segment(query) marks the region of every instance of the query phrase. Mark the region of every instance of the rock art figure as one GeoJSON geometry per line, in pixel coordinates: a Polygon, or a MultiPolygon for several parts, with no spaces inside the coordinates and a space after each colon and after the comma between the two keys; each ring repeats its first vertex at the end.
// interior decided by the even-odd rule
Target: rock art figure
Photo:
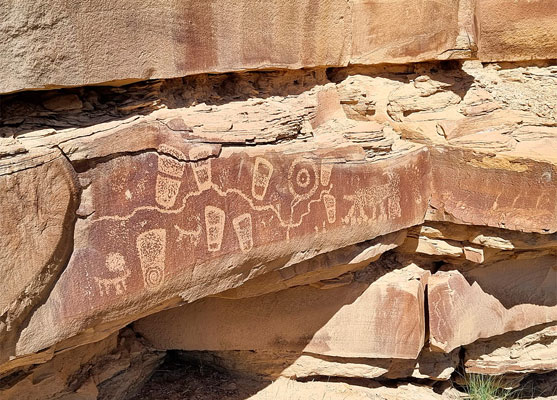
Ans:
{"type": "Polygon", "coordinates": [[[318,175],[316,165],[311,161],[303,158],[299,158],[294,160],[289,169],[288,178],[288,185],[290,193],[294,196],[294,202],[295,204],[301,201],[309,199],[316,191],[318,186],[318,175]]]}
{"type": "Polygon", "coordinates": [[[158,167],[159,175],[157,175],[156,186],[156,200],[158,204],[166,208],[171,208],[175,203],[177,195],[181,185],[181,178],[184,172],[184,164],[176,159],[184,157],[183,153],[173,147],[165,145],[161,145],[159,148],[159,152],[168,154],[170,155],[159,155],[158,162],[158,167]]]}
{"type": "Polygon", "coordinates": [[[213,206],[205,206],[205,219],[207,239],[207,243],[208,251],[215,252],[220,250],[222,244],[224,231],[225,221],[226,216],[223,210],[213,206]]]}
{"type": "Polygon", "coordinates": [[[111,289],[113,289],[116,295],[120,295],[124,293],[127,287],[126,285],[126,281],[132,273],[130,271],[126,266],[124,258],[120,253],[109,253],[106,260],[106,269],[115,276],[108,278],[95,277],[95,282],[97,283],[101,296],[106,295],[110,295],[111,289]]]}
{"type": "Polygon", "coordinates": [[[245,253],[249,252],[253,247],[253,236],[252,219],[251,214],[247,213],[239,216],[233,219],[233,225],[236,235],[238,239],[241,251],[245,253]]]}
{"type": "Polygon", "coordinates": [[[150,290],[154,290],[161,286],[164,279],[166,244],[166,231],[163,229],[153,229],[145,232],[139,235],[136,242],[139,257],[144,280],[144,287],[150,290]]]}
{"type": "Polygon", "coordinates": [[[200,191],[203,191],[211,188],[212,181],[211,168],[211,160],[206,158],[212,154],[212,150],[211,146],[207,145],[203,145],[196,147],[192,148],[189,153],[190,159],[195,160],[199,160],[192,163],[192,168],[196,182],[200,191]]]}
{"type": "Polygon", "coordinates": [[[327,219],[329,223],[334,223],[336,220],[336,200],[334,196],[329,194],[325,194],[324,196],[323,194],[323,202],[325,206],[326,211],[327,219]]]}
{"type": "Polygon", "coordinates": [[[252,181],[252,195],[255,199],[259,200],[263,200],[267,191],[268,186],[273,172],[273,166],[270,162],[263,158],[257,157],[255,161],[253,176],[252,181]]]}
{"type": "Polygon", "coordinates": [[[328,162],[328,160],[323,160],[321,164],[320,177],[320,181],[322,186],[328,186],[330,181],[331,173],[332,173],[333,165],[332,163],[328,162]]]}

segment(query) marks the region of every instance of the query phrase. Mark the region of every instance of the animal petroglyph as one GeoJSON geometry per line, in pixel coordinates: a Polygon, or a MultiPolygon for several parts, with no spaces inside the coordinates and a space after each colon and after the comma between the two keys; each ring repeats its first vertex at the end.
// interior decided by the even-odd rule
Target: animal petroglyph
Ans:
{"type": "Polygon", "coordinates": [[[178,232],[178,236],[177,240],[178,242],[182,241],[184,237],[188,238],[191,243],[195,246],[197,246],[200,240],[202,231],[201,227],[198,222],[198,227],[194,230],[187,230],[183,229],[177,225],[174,225],[174,227],[178,232]]]}
{"type": "Polygon", "coordinates": [[[166,239],[166,231],[163,229],[155,229],[144,232],[138,236],[136,243],[144,280],[144,284],[147,289],[152,290],[157,288],[163,283],[165,267],[166,239]]]}
{"type": "Polygon", "coordinates": [[[205,206],[205,219],[207,239],[207,246],[209,251],[214,252],[219,251],[221,248],[223,237],[224,232],[225,220],[226,216],[224,211],[216,207],[212,206],[205,206]]]}
{"type": "Polygon", "coordinates": [[[316,191],[318,186],[318,178],[317,169],[313,161],[302,158],[297,158],[291,165],[289,169],[288,178],[289,191],[294,197],[294,204],[295,204],[301,201],[309,199],[316,191]]]}
{"type": "Polygon", "coordinates": [[[192,162],[191,166],[194,173],[194,176],[199,189],[201,191],[207,190],[211,188],[212,184],[211,160],[207,158],[212,154],[212,147],[208,145],[200,145],[200,146],[192,148],[189,153],[190,159],[199,161],[192,162]]]}
{"type": "Polygon", "coordinates": [[[253,247],[253,236],[252,219],[251,214],[247,213],[239,216],[233,219],[233,225],[240,247],[241,251],[245,253],[250,251],[253,247]]]}
{"type": "Polygon", "coordinates": [[[323,194],[323,201],[325,208],[328,222],[333,224],[336,220],[336,200],[334,196],[329,194],[325,194],[324,196],[323,194]]]}
{"type": "Polygon", "coordinates": [[[390,182],[389,183],[360,189],[356,190],[354,195],[345,195],[344,199],[351,202],[352,204],[347,214],[342,220],[344,224],[353,224],[372,223],[376,221],[383,221],[395,216],[399,217],[401,212],[400,205],[400,198],[398,191],[394,190],[390,182]]]}
{"type": "Polygon", "coordinates": [[[120,253],[109,253],[106,259],[106,269],[115,276],[107,278],[94,277],[95,281],[98,285],[101,296],[110,294],[111,289],[113,289],[116,295],[120,295],[124,293],[127,287],[126,285],[126,281],[132,273],[130,271],[126,266],[124,258],[120,253]]]}
{"type": "Polygon", "coordinates": [[[267,191],[271,176],[273,172],[273,166],[270,162],[263,158],[257,157],[255,161],[252,182],[252,195],[255,199],[259,200],[263,200],[267,191]]]}
{"type": "MultiPolygon", "coordinates": [[[[163,207],[170,208],[174,206],[181,184],[180,178],[183,176],[185,165],[176,159],[164,154],[160,154],[158,157],[158,168],[159,176],[157,174],[155,195],[157,203],[163,207]]],[[[161,153],[169,154],[179,159],[184,157],[183,153],[173,147],[166,145],[160,145],[158,151],[161,153]]]]}

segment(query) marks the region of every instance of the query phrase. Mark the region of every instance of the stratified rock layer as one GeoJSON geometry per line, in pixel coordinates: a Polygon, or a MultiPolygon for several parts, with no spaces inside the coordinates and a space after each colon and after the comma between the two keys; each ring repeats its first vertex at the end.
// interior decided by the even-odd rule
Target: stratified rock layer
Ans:
{"type": "MultiPolygon", "coordinates": [[[[473,56],[474,40],[486,28],[473,1],[422,2],[419,6],[401,2],[355,1],[259,5],[229,4],[228,13],[212,4],[185,4],[184,13],[197,12],[195,21],[216,17],[196,30],[177,17],[176,29],[191,29],[171,55],[182,64],[163,64],[177,74],[255,68],[278,68],[272,56],[285,57],[298,42],[286,42],[281,11],[309,9],[301,45],[306,58],[293,58],[280,67],[323,66],[292,71],[266,71],[203,75],[140,83],[125,87],[89,87],[7,95],[0,98],[0,195],[5,212],[1,217],[0,283],[7,288],[0,297],[0,389],[13,396],[25,389],[79,397],[126,396],[122,388],[135,387],[159,360],[140,349],[138,358],[150,360],[144,368],[116,349],[116,332],[130,325],[160,349],[176,350],[264,380],[284,377],[303,381],[328,376],[338,379],[411,380],[435,384],[439,393],[460,363],[470,372],[512,375],[552,371],[553,326],[557,318],[557,191],[556,68],[549,62],[497,66],[476,61],[370,66],[363,64],[473,56]],[[88,365],[121,354],[124,359],[111,379],[88,374],[88,365]],[[247,36],[208,55],[207,49],[241,32],[237,16],[246,17],[247,36]],[[259,28],[257,16],[270,14],[267,31],[259,28]],[[39,378],[55,370],[51,388],[39,378]],[[390,24],[399,13],[412,23],[390,24]],[[344,65],[351,60],[361,65],[326,69],[326,65],[344,65]],[[177,56],[179,50],[196,53],[198,58],[177,56]],[[270,32],[262,43],[255,33],[270,32]]],[[[106,79],[106,65],[88,61],[94,79],[106,79]]],[[[131,66],[123,49],[121,69],[109,68],[116,75],[131,66]]],[[[95,29],[114,19],[92,12],[91,20],[101,19],[95,29]]],[[[149,8],[118,6],[138,16],[149,8]]],[[[71,79],[82,66],[77,63],[62,77],[71,79]]],[[[52,24],[68,24],[67,19],[53,17],[52,24]]],[[[177,6],[161,6],[158,17],[177,6]]],[[[101,52],[102,39],[90,49],[101,52]]],[[[411,389],[431,396],[430,389],[411,389]]],[[[51,10],[66,9],[54,3],[51,10]]]]}

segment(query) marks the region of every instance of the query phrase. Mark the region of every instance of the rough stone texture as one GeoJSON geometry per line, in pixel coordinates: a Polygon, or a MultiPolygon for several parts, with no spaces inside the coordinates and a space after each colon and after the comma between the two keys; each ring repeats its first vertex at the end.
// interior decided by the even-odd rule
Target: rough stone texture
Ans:
{"type": "Polygon", "coordinates": [[[95,0],[86,3],[72,2],[8,2],[2,7],[0,33],[4,39],[0,48],[0,69],[5,72],[0,83],[0,93],[27,89],[107,83],[118,83],[157,78],[166,78],[211,72],[226,72],[238,70],[327,66],[345,66],[349,63],[366,64],[411,62],[469,56],[475,47],[470,5],[471,0],[424,1],[418,5],[406,0],[386,3],[379,0],[307,0],[262,2],[253,0],[191,1],[173,2],[169,0],[145,1],[139,5],[130,1],[111,4],[95,0]]]}
{"type": "Polygon", "coordinates": [[[537,0],[533,1],[523,0],[508,2],[497,0],[482,0],[477,2],[478,23],[479,27],[478,44],[479,48],[478,57],[483,61],[511,61],[545,59],[557,59],[557,25],[555,20],[557,13],[557,4],[550,0],[537,0]]]}
{"type": "Polygon", "coordinates": [[[15,374],[15,381],[10,385],[5,382],[0,387],[0,398],[7,400],[66,399],[102,399],[123,400],[135,392],[150,376],[161,361],[164,353],[154,351],[141,340],[136,338],[133,332],[126,330],[119,335],[114,334],[103,340],[95,343],[82,346],[77,349],[57,355],[47,363],[22,369],[15,374]]]}
{"type": "MultiPolygon", "coordinates": [[[[183,6],[217,18],[202,25],[203,40],[227,40],[213,59],[204,57],[205,42],[200,42],[198,56],[185,60],[201,63],[197,72],[252,68],[311,67],[313,60],[333,58],[314,68],[201,75],[115,87],[87,87],[5,95],[0,98],[0,183],[8,212],[0,217],[9,251],[1,259],[2,304],[7,304],[0,339],[0,385],[5,391],[20,382],[40,389],[40,376],[52,373],[59,392],[78,396],[121,396],[143,378],[143,368],[123,367],[109,384],[86,384],[79,395],[56,361],[108,339],[131,322],[159,347],[195,350],[195,355],[218,359],[228,368],[248,371],[258,367],[264,379],[283,375],[303,381],[329,375],[342,382],[371,378],[391,386],[365,396],[397,396],[398,379],[435,385],[436,395],[457,376],[453,369],[460,361],[487,373],[517,376],[551,370],[551,332],[535,333],[557,321],[557,202],[557,127],[557,71],[550,61],[515,64],[482,64],[478,61],[414,63],[429,58],[472,57],[474,38],[483,28],[474,1],[399,2],[349,1],[267,5],[230,2],[226,11],[208,2],[183,6]],[[236,19],[260,9],[259,17],[276,9],[299,11],[286,22],[307,16],[300,50],[306,58],[279,66],[262,59],[299,44],[273,32],[275,20],[265,19],[269,41],[257,41],[257,17],[242,23],[250,35],[237,42],[230,40],[240,29],[236,19]],[[357,60],[359,66],[323,68],[357,60]],[[388,60],[409,64],[365,66],[388,60]],[[339,42],[348,43],[338,54],[333,49],[339,42]]],[[[132,42],[146,32],[133,27],[131,15],[140,17],[149,6],[106,5],[107,15],[74,13],[83,23],[98,22],[89,35],[106,34],[103,23],[128,18],[113,31],[132,29],[132,42]],[[129,11],[110,16],[112,9],[129,11]]],[[[85,60],[91,69],[82,78],[107,79],[104,72],[121,72],[106,59],[120,60],[124,72],[129,66],[131,48],[122,40],[101,60],[85,60]]],[[[39,26],[30,31],[13,31],[10,41],[31,34],[38,49],[46,36],[39,26]]],[[[61,5],[54,3],[42,15],[68,27],[61,5]]],[[[159,11],[140,20],[143,26],[177,8],[159,3],[159,11]]],[[[185,27],[184,18],[165,20],[164,29],[185,27]]],[[[145,52],[132,67],[142,69],[151,56],[145,52]]],[[[64,70],[68,78],[83,66],[76,62],[64,70]]],[[[169,50],[155,32],[156,52],[169,50]]],[[[106,42],[98,39],[90,49],[99,52],[106,42]]],[[[16,9],[32,13],[41,3],[16,9]]],[[[33,64],[55,74],[48,63],[33,64]]],[[[23,52],[26,57],[41,57],[41,52],[23,52]]],[[[160,56],[165,68],[176,65],[160,56]]],[[[184,40],[179,51],[192,51],[184,40]]],[[[422,389],[411,387],[415,399],[422,389]]],[[[11,80],[26,74],[6,74],[11,80]]],[[[79,364],[68,359],[69,370],[79,364]]]]}
{"type": "Polygon", "coordinates": [[[511,331],[519,331],[535,325],[553,321],[557,319],[556,260],[555,254],[536,259],[514,260],[499,262],[487,267],[474,269],[462,274],[457,271],[439,271],[431,277],[428,286],[429,317],[430,327],[430,341],[433,346],[447,352],[462,345],[471,343],[479,339],[498,335],[511,331]]]}
{"type": "Polygon", "coordinates": [[[481,341],[465,346],[465,363],[466,371],[470,373],[487,374],[514,374],[518,373],[525,374],[533,372],[538,373],[555,370],[557,365],[557,325],[552,325],[545,327],[537,327],[518,332],[512,332],[487,340],[481,341]]]}
{"type": "Polygon", "coordinates": [[[26,154],[21,157],[23,166],[13,163],[7,163],[0,159],[0,200],[2,204],[2,211],[0,215],[0,249],[0,285],[2,292],[0,299],[0,322],[1,352],[14,345],[17,335],[28,316],[46,297],[67,263],[72,250],[71,238],[78,200],[76,176],[69,162],[58,152],[52,153],[26,154]],[[35,163],[35,168],[25,168],[35,163]]]}
{"type": "Polygon", "coordinates": [[[423,296],[429,273],[413,266],[381,274],[381,268],[373,266],[356,274],[353,282],[339,287],[314,288],[302,286],[255,298],[240,300],[208,299],[149,317],[134,324],[135,328],[158,348],[189,350],[217,350],[297,351],[337,357],[397,358],[414,359],[420,352],[425,340],[425,321],[423,317],[423,296]]]}

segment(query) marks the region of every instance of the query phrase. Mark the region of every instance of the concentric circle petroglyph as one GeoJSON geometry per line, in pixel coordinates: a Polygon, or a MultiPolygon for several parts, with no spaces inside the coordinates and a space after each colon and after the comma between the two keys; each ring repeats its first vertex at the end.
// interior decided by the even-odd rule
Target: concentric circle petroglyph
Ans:
{"type": "Polygon", "coordinates": [[[288,175],[288,185],[290,193],[299,201],[310,198],[316,191],[318,187],[318,175],[316,166],[312,161],[302,158],[298,158],[291,164],[288,175]]]}

